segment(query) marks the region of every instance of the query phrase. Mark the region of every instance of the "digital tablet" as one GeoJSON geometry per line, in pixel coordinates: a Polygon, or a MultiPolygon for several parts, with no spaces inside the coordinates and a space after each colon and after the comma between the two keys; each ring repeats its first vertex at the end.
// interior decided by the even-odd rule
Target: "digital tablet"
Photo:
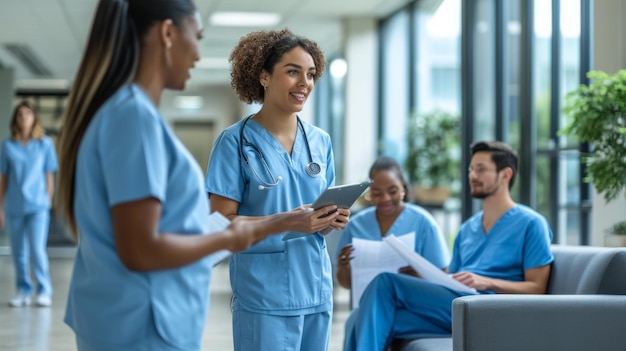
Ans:
{"type": "MultiPolygon", "coordinates": [[[[329,187],[315,200],[311,207],[316,210],[323,207],[331,205],[337,205],[338,208],[350,208],[352,205],[359,197],[370,185],[372,181],[367,181],[365,182],[329,187]]],[[[291,239],[311,234],[292,232],[287,234],[283,238],[283,240],[291,239]]],[[[335,212],[337,210],[334,210],[325,215],[327,216],[335,212]]]]}
{"type": "Polygon", "coordinates": [[[366,182],[342,185],[327,188],[315,201],[312,206],[315,210],[330,205],[337,205],[338,208],[350,208],[352,205],[369,186],[371,182],[367,180],[366,182]]]}

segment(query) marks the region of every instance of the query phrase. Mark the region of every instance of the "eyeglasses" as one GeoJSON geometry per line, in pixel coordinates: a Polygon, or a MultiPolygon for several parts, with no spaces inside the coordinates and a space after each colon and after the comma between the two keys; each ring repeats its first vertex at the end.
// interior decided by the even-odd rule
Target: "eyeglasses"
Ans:
{"type": "Polygon", "coordinates": [[[483,173],[492,171],[496,171],[496,169],[483,166],[478,166],[475,168],[471,167],[468,167],[468,173],[472,173],[473,172],[477,174],[483,174],[483,173]]]}

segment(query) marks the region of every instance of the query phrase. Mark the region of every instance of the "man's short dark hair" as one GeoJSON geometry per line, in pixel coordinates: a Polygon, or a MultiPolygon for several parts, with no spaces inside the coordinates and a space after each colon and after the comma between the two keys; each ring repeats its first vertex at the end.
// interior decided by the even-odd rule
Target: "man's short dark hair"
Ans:
{"type": "Polygon", "coordinates": [[[500,141],[479,141],[471,145],[471,156],[478,152],[489,152],[498,172],[507,167],[512,168],[512,176],[509,185],[509,189],[511,189],[514,183],[516,177],[518,166],[518,156],[516,151],[508,145],[500,141]]]}

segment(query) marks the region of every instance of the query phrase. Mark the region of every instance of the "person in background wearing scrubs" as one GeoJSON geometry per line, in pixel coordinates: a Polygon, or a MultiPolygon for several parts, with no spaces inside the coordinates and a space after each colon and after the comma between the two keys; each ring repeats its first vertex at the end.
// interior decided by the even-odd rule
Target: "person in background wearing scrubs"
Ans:
{"type": "MultiPolygon", "coordinates": [[[[399,236],[411,233],[415,233],[415,243],[414,250],[434,265],[445,270],[449,261],[449,251],[442,234],[435,220],[429,212],[423,208],[414,204],[408,203],[408,186],[405,180],[400,166],[394,158],[382,156],[378,158],[370,168],[369,176],[372,181],[369,191],[370,200],[374,206],[363,210],[353,217],[343,231],[337,247],[338,264],[337,271],[337,280],[344,288],[351,289],[351,273],[350,260],[359,253],[354,251],[351,242],[355,238],[380,241],[388,234],[399,236]]],[[[409,265],[400,269],[399,273],[417,276],[417,274],[409,265]]]]}
{"type": "MultiPolygon", "coordinates": [[[[449,270],[457,281],[484,294],[503,293],[530,294],[542,294],[546,292],[553,256],[550,250],[552,232],[545,218],[530,208],[515,203],[510,196],[510,189],[513,185],[517,171],[518,160],[517,153],[509,146],[499,141],[481,141],[470,146],[472,155],[468,175],[472,197],[483,200],[483,210],[473,216],[462,225],[455,241],[449,270]]],[[[469,294],[446,288],[440,285],[405,275],[382,273],[369,284],[362,296],[353,327],[345,337],[344,350],[375,351],[385,351],[394,338],[404,338],[419,335],[450,335],[452,302],[455,298],[469,294]]]]}
{"type": "Polygon", "coordinates": [[[87,45],[71,91],[59,141],[60,170],[58,199],[59,206],[78,239],[78,246],[69,292],[65,321],[75,331],[78,350],[197,351],[201,349],[201,340],[209,302],[209,285],[213,260],[210,254],[220,250],[240,251],[273,233],[301,228],[313,210],[283,214],[257,221],[236,220],[222,232],[209,226],[209,203],[204,191],[202,171],[190,153],[177,138],[158,109],[163,89],[183,90],[190,75],[189,71],[200,58],[198,42],[202,35],[200,16],[192,0],[99,0],[87,45]]]}
{"type": "Polygon", "coordinates": [[[51,298],[53,291],[49,273],[49,264],[46,249],[49,225],[50,207],[54,191],[54,173],[57,169],[57,159],[52,141],[45,133],[38,120],[34,106],[26,101],[22,101],[15,107],[10,125],[11,136],[3,142],[0,153],[0,208],[4,207],[4,212],[0,211],[0,229],[7,223],[12,255],[16,272],[17,295],[9,301],[9,306],[18,307],[30,305],[33,286],[30,275],[30,263],[32,258],[34,276],[37,283],[35,304],[44,308],[51,305],[51,298]]]}
{"type": "MultiPolygon", "coordinates": [[[[274,214],[304,211],[328,187],[334,185],[335,177],[333,154],[329,134],[297,117],[325,68],[325,58],[316,43],[284,29],[277,31],[257,31],[244,36],[231,53],[231,84],[241,100],[246,103],[262,103],[259,111],[223,131],[214,144],[208,166],[205,187],[210,199],[211,209],[220,212],[231,219],[244,217],[260,220],[274,214]]],[[[311,214],[300,231],[302,236],[288,240],[275,236],[265,239],[248,249],[230,258],[230,279],[234,297],[232,301],[234,349],[238,351],[258,350],[327,350],[331,325],[333,280],[324,235],[335,229],[342,229],[349,220],[350,210],[340,209],[323,218],[317,213],[311,214]]],[[[336,206],[328,206],[320,209],[323,213],[332,212],[336,206]]]]}

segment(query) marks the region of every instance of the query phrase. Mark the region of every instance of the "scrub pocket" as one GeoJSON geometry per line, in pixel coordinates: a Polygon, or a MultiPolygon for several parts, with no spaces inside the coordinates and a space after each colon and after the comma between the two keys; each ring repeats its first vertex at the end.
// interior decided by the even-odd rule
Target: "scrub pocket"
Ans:
{"type": "Polygon", "coordinates": [[[233,257],[234,265],[231,272],[233,291],[240,303],[250,309],[257,310],[269,310],[284,309],[289,296],[289,264],[287,251],[264,253],[241,253],[233,257]]]}

